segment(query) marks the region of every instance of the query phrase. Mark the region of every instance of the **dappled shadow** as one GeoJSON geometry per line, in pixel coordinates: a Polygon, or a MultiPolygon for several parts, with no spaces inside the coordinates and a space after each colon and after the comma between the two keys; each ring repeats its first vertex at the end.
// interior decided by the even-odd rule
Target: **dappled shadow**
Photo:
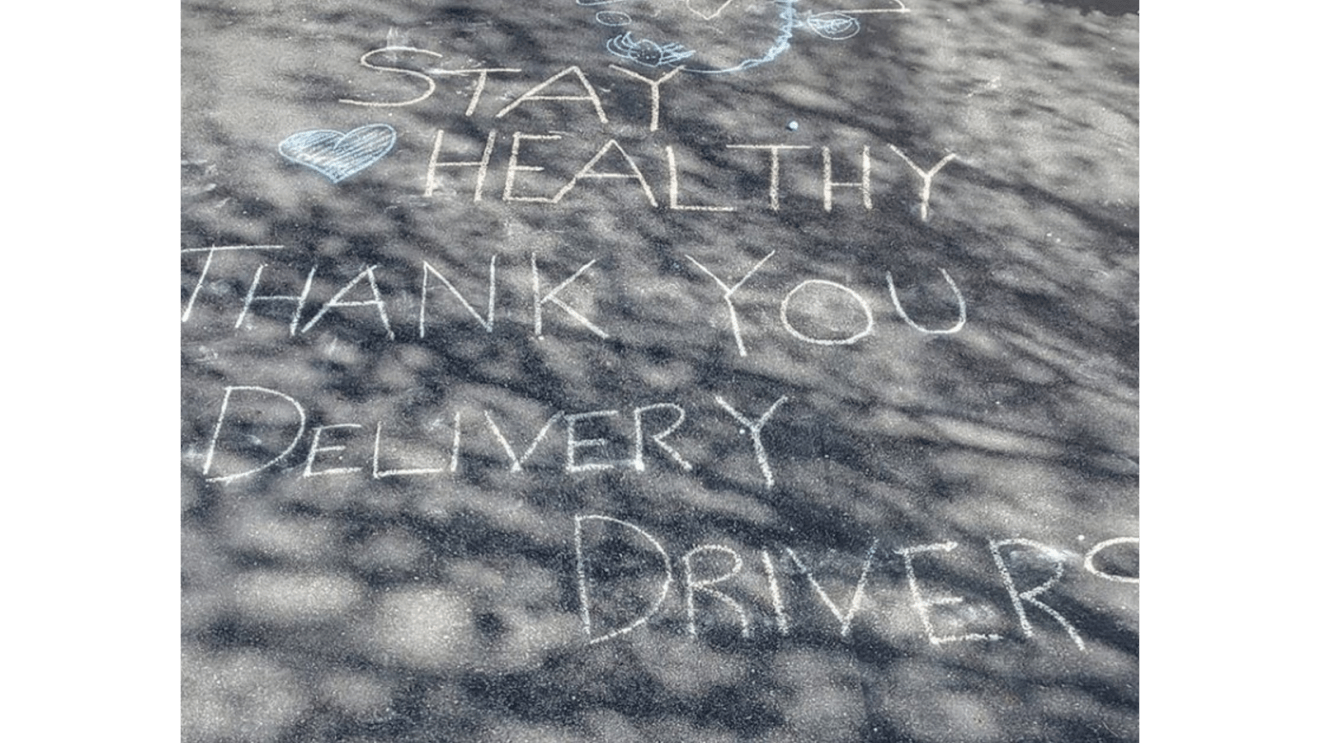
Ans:
{"type": "MultiPolygon", "coordinates": [[[[595,9],[581,4],[275,2],[185,5],[181,247],[183,736],[185,741],[657,740],[982,741],[1136,740],[1138,706],[1136,21],[1120,3],[910,5],[910,14],[857,14],[857,34],[834,41],[800,28],[783,55],[734,75],[679,75],[664,84],[653,132],[650,87],[611,64],[657,80],[664,72],[609,55],[595,9]],[[289,134],[387,123],[398,137],[386,156],[335,183],[278,151],[289,134]],[[518,96],[574,64],[591,84],[609,121],[603,122],[573,76],[519,107],[518,96]],[[496,132],[484,182],[475,166],[427,168],[442,129],[441,162],[477,161],[496,132]],[[601,151],[597,172],[549,203],[601,151]],[[923,199],[921,174],[951,154],[923,199]],[[374,71],[357,60],[383,46],[412,48],[373,58],[374,71]],[[490,75],[478,98],[477,68],[520,68],[490,75]],[[773,196],[769,145],[782,146],[773,196]],[[825,196],[825,147],[837,187],[825,196]],[[865,147],[870,193],[858,189],[865,147]]],[[[846,37],[845,3],[816,2],[817,27],[846,37]]],[[[732,3],[726,13],[793,5],[732,3]]]]}
{"type": "Polygon", "coordinates": [[[1129,14],[1136,15],[1139,11],[1139,0],[1035,0],[1041,3],[1047,3],[1077,9],[1084,15],[1097,12],[1110,16],[1120,16],[1129,14]]]}

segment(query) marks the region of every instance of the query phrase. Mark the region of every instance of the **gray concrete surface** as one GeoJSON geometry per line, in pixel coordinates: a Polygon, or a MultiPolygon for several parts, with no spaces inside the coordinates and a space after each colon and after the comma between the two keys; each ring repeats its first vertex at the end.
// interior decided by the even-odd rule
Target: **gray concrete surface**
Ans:
{"type": "Polygon", "coordinates": [[[181,297],[183,741],[1130,741],[1138,738],[1138,23],[1135,3],[908,0],[613,2],[236,2],[183,5],[181,297]]]}

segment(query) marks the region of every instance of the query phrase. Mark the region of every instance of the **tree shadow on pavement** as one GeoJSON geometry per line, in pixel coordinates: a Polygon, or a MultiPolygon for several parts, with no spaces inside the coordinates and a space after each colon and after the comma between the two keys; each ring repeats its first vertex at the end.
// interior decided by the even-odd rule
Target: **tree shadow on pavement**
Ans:
{"type": "MultiPolygon", "coordinates": [[[[857,34],[834,42],[798,27],[788,52],[738,75],[679,75],[663,85],[657,130],[650,130],[651,89],[611,65],[657,79],[663,72],[608,55],[604,30],[628,5],[549,4],[275,3],[185,4],[181,245],[183,740],[188,741],[952,741],[1136,741],[1138,717],[1136,3],[911,6],[911,14],[856,14],[857,34]],[[289,134],[382,123],[398,134],[388,156],[336,183],[278,153],[289,134]],[[533,86],[574,64],[592,83],[611,121],[601,122],[587,99],[537,99],[497,116],[533,86]],[[496,131],[485,190],[472,167],[429,172],[439,129],[450,160],[476,160],[496,131]],[[620,146],[557,203],[510,199],[552,197],[611,139],[620,146]],[[435,51],[374,58],[413,75],[367,68],[358,59],[386,45],[435,51]],[[403,101],[425,89],[426,76],[437,91],[416,105],[372,108],[342,100],[403,101]],[[523,70],[491,75],[471,117],[479,67],[523,70]],[[920,173],[953,153],[924,200],[920,173]],[[769,144],[782,145],[777,194],[771,197],[769,144]],[[827,156],[837,185],[826,210],[821,171],[827,156]],[[868,160],[871,192],[857,188],[868,160]]],[[[845,3],[811,7],[819,29],[844,29],[845,3]]],[[[787,2],[729,5],[728,13],[794,6],[787,2]]]]}

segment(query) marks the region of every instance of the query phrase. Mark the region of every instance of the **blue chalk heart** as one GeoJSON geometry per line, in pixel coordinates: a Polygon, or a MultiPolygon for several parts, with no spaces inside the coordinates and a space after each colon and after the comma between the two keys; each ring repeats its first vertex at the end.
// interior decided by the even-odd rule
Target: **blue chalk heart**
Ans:
{"type": "Polygon", "coordinates": [[[336,183],[368,167],[386,155],[396,143],[396,132],[391,126],[384,124],[372,124],[355,129],[346,133],[330,130],[317,130],[294,133],[279,144],[279,153],[291,162],[311,168],[336,183]]]}

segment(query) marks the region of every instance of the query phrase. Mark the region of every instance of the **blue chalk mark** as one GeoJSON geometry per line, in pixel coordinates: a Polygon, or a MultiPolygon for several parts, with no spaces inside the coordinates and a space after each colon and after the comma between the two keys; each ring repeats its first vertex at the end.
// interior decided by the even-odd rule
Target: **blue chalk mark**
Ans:
{"type": "MultiPolygon", "coordinates": [[[[630,32],[609,39],[606,43],[606,49],[613,55],[651,67],[672,66],[696,54],[696,51],[676,42],[662,44],[650,39],[635,39],[630,32]]],[[[719,69],[686,66],[686,72],[705,74],[724,74],[742,71],[772,61],[789,49],[794,28],[803,25],[798,19],[794,4],[799,0],[773,0],[781,9],[778,17],[782,20],[777,36],[763,55],[759,58],[747,59],[735,66],[719,69]]]]}
{"type": "MultiPolygon", "coordinates": [[[[857,16],[861,14],[910,12],[901,0],[887,0],[898,6],[894,8],[861,8],[820,12],[799,10],[802,0],[765,0],[778,8],[778,23],[746,40],[753,44],[763,43],[761,33],[776,34],[760,56],[744,59],[735,65],[722,67],[702,64],[703,55],[711,51],[704,43],[685,38],[683,42],[669,41],[664,38],[674,32],[661,32],[651,38],[632,32],[617,34],[607,40],[604,46],[610,54],[647,67],[683,66],[685,72],[710,75],[740,72],[773,61],[789,50],[796,29],[806,29],[823,38],[833,41],[842,41],[858,35],[863,27],[857,16]]],[[[609,10],[596,13],[596,22],[605,27],[632,25],[633,18],[621,10],[609,10]]],[[[717,28],[721,20],[716,20],[725,6],[709,14],[693,8],[688,0],[690,10],[717,28]]],[[[623,0],[576,0],[577,4],[583,6],[609,5],[623,0]]],[[[718,39],[720,31],[712,31],[712,39],[718,39]]],[[[727,64],[728,57],[715,64],[727,64]]]]}
{"type": "Polygon", "coordinates": [[[612,38],[606,42],[606,49],[617,56],[652,67],[671,65],[691,56],[696,53],[676,43],[659,45],[649,39],[635,40],[630,31],[612,38]]]}
{"type": "Polygon", "coordinates": [[[627,13],[619,11],[601,11],[596,14],[595,18],[598,23],[607,26],[623,26],[632,24],[632,19],[627,13]]]}
{"type": "Polygon", "coordinates": [[[800,25],[794,5],[798,0],[776,0],[776,4],[781,6],[779,17],[783,22],[779,30],[779,34],[771,46],[762,57],[755,59],[748,59],[733,67],[720,70],[708,70],[694,69],[693,72],[709,74],[719,74],[737,72],[764,64],[775,59],[789,49],[794,27],[800,25]]]}
{"type": "Polygon", "coordinates": [[[861,25],[857,19],[842,12],[835,11],[818,14],[809,14],[805,25],[820,36],[832,40],[844,40],[857,35],[861,29],[861,25]]]}
{"type": "Polygon", "coordinates": [[[363,170],[383,158],[393,147],[397,138],[395,130],[387,124],[371,124],[354,129],[346,133],[330,130],[314,130],[295,133],[281,142],[278,147],[280,154],[291,162],[307,167],[326,177],[333,183],[337,183],[363,170]]]}

